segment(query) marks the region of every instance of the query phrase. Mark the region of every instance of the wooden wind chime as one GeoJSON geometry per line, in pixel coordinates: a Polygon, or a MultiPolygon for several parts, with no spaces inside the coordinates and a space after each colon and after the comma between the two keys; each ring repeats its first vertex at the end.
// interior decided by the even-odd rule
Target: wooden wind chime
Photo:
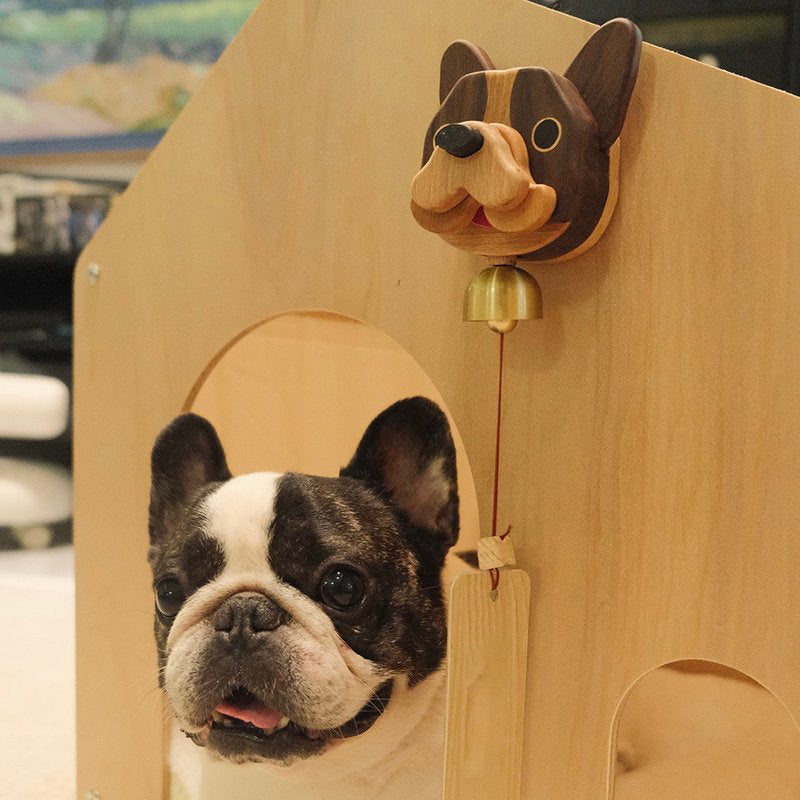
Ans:
{"type": "Polygon", "coordinates": [[[602,26],[579,52],[563,76],[537,66],[496,71],[485,51],[467,41],[456,41],[446,49],[440,66],[440,107],[426,133],[421,169],[413,179],[411,211],[418,224],[461,250],[486,256],[490,264],[473,279],[465,295],[465,320],[486,322],[499,336],[498,387],[491,532],[478,545],[479,572],[458,577],[450,587],[445,800],[515,800],[520,797],[523,724],[530,595],[529,576],[516,565],[509,527],[497,534],[504,351],[505,337],[521,320],[542,318],[542,294],[534,277],[517,265],[518,259],[545,262],[565,261],[587,250],[600,238],[611,218],[618,197],[619,137],[638,70],[641,36],[636,25],[620,18],[602,26]]]}

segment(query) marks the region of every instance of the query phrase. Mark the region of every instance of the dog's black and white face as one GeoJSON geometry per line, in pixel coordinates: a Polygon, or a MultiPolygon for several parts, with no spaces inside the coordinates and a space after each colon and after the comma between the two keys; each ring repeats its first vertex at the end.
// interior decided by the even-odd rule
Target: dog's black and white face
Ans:
{"type": "Polygon", "coordinates": [[[456,540],[459,524],[455,452],[446,417],[432,401],[419,397],[399,401],[370,423],[350,463],[334,478],[264,472],[231,477],[218,436],[209,422],[191,413],[178,417],[160,434],[153,448],[149,555],[156,597],[155,629],[162,682],[180,727],[197,743],[232,761],[267,761],[285,765],[327,751],[344,739],[364,733],[386,711],[396,680],[413,687],[437,670],[445,652],[446,632],[440,573],[448,549],[456,540]]]}

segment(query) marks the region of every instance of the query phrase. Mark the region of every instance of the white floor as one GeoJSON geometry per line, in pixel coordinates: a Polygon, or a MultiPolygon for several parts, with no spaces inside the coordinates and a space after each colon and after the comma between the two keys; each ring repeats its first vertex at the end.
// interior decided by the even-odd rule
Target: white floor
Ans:
{"type": "Polygon", "coordinates": [[[0,698],[5,718],[0,735],[0,800],[66,800],[75,796],[74,597],[74,560],[71,546],[40,550],[0,552],[0,698]]]}

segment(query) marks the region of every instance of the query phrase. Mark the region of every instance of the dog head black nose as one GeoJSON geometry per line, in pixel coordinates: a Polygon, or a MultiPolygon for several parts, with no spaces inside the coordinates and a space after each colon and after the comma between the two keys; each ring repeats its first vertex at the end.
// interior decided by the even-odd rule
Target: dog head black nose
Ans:
{"type": "Polygon", "coordinates": [[[448,124],[439,129],[434,138],[434,143],[451,155],[461,158],[465,158],[479,151],[483,145],[484,139],[479,131],[463,124],[448,124]]]}
{"type": "Polygon", "coordinates": [[[288,614],[270,599],[263,595],[255,593],[240,593],[228,599],[218,608],[213,617],[214,629],[222,636],[232,642],[244,643],[254,636],[264,632],[273,631],[288,620],[288,614]]]}

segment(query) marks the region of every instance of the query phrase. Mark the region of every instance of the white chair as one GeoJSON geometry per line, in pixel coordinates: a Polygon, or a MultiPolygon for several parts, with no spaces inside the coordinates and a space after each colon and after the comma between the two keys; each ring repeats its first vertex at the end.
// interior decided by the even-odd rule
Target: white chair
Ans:
{"type": "MultiPolygon", "coordinates": [[[[50,544],[52,533],[49,525],[68,519],[72,512],[72,489],[69,471],[61,466],[42,462],[10,458],[0,458],[0,526],[9,527],[24,547],[40,547],[50,544]]],[[[65,384],[56,378],[34,375],[0,374],[0,438],[31,439],[53,439],[65,431],[69,415],[69,392],[65,384]]]]}

